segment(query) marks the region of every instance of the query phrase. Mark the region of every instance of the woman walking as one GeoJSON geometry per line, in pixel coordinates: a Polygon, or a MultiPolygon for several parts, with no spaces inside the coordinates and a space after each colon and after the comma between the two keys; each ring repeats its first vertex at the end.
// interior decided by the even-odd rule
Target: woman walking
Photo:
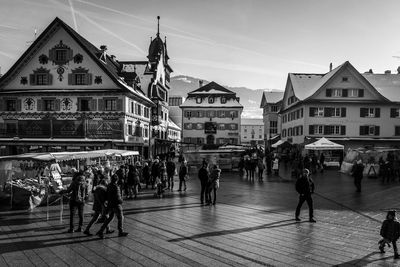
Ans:
{"type": "Polygon", "coordinates": [[[186,179],[188,171],[187,165],[187,161],[186,160],[181,164],[179,172],[179,190],[177,191],[182,191],[182,184],[183,186],[184,184],[184,189],[183,189],[185,192],[187,188],[186,185],[186,179]]]}

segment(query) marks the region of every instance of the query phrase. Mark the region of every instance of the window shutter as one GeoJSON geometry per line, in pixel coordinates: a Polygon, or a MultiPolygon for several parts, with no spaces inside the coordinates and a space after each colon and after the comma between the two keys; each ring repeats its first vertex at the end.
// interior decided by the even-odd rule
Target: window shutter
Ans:
{"type": "Polygon", "coordinates": [[[72,49],[68,49],[67,52],[67,59],[66,57],[67,61],[71,61],[73,58],[73,50],[72,49]]]}
{"type": "Polygon", "coordinates": [[[35,74],[31,74],[29,75],[30,79],[29,78],[30,81],[30,85],[36,85],[36,78],[35,74]]]}
{"type": "Polygon", "coordinates": [[[37,111],[43,111],[43,100],[41,99],[37,99],[37,111]]]}
{"type": "Polygon", "coordinates": [[[98,99],[98,111],[104,111],[104,99],[98,99]]]}
{"type": "Polygon", "coordinates": [[[17,99],[16,102],[16,111],[21,111],[22,105],[22,101],[19,99],[17,99]]]}
{"type": "Polygon", "coordinates": [[[324,110],[324,117],[332,117],[332,115],[331,108],[329,108],[325,107],[324,110]]]}
{"type": "Polygon", "coordinates": [[[395,118],[396,117],[396,113],[397,113],[395,108],[391,108],[390,111],[390,116],[391,118],[395,118]]]}
{"type": "Polygon", "coordinates": [[[342,89],[342,97],[348,97],[348,89],[342,89]]]}
{"type": "Polygon", "coordinates": [[[309,116],[311,117],[315,117],[315,109],[317,108],[311,107],[309,109],[309,116]]]}
{"type": "Polygon", "coordinates": [[[346,135],[346,126],[341,126],[341,135],[346,135]]]}
{"type": "Polygon", "coordinates": [[[52,85],[53,81],[53,75],[51,74],[47,74],[47,77],[48,81],[47,85],[52,85]]]}
{"type": "Polygon", "coordinates": [[[91,99],[90,102],[90,111],[96,111],[97,109],[97,100],[95,99],[91,99]]]}
{"type": "Polygon", "coordinates": [[[4,99],[0,99],[0,111],[5,111],[6,107],[6,104],[4,99]]]}
{"type": "Polygon", "coordinates": [[[60,101],[61,100],[57,99],[55,101],[55,111],[60,111],[60,101]]]}
{"type": "Polygon", "coordinates": [[[87,77],[85,77],[86,79],[85,84],[87,85],[91,85],[92,83],[92,74],[91,73],[87,73],[85,76],[87,77]]]}
{"type": "Polygon", "coordinates": [[[341,117],[346,117],[346,108],[341,108],[341,117]]]}
{"type": "Polygon", "coordinates": [[[68,85],[73,85],[73,74],[68,74],[68,85]]]}
{"type": "Polygon", "coordinates": [[[123,100],[121,99],[117,99],[116,102],[116,107],[117,111],[123,111],[123,100]]]}
{"type": "Polygon", "coordinates": [[[77,110],[80,111],[81,111],[81,103],[82,99],[80,98],[78,98],[77,101],[77,110]]]}
{"type": "Polygon", "coordinates": [[[314,126],[313,125],[309,125],[309,135],[313,135],[314,133],[314,126]]]}
{"type": "Polygon", "coordinates": [[[365,135],[365,126],[360,126],[360,135],[365,135]]]}
{"type": "Polygon", "coordinates": [[[363,89],[359,89],[358,92],[358,97],[364,97],[364,90],[363,89]]]}
{"type": "Polygon", "coordinates": [[[380,108],[375,108],[375,117],[378,118],[380,117],[380,108]]]}
{"type": "Polygon", "coordinates": [[[366,108],[360,108],[360,117],[366,117],[366,115],[368,111],[368,109],[366,108]]]}
{"type": "Polygon", "coordinates": [[[395,136],[399,136],[400,134],[400,126],[395,126],[395,136]]]}
{"type": "Polygon", "coordinates": [[[332,95],[332,89],[326,89],[326,97],[331,97],[332,95]]]}
{"type": "Polygon", "coordinates": [[[323,131],[324,135],[329,135],[330,134],[329,131],[329,127],[326,125],[324,125],[323,128],[324,130],[323,131]]]}
{"type": "Polygon", "coordinates": [[[380,135],[380,127],[379,126],[375,126],[374,133],[376,136],[380,135]]]}

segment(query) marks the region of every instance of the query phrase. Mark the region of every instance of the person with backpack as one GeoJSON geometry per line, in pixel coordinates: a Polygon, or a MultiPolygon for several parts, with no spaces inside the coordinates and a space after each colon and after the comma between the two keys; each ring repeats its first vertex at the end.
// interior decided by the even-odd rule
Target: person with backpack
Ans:
{"type": "Polygon", "coordinates": [[[296,209],[295,216],[295,220],[298,221],[302,221],[299,217],[301,208],[304,202],[306,201],[308,205],[309,209],[309,222],[311,222],[315,223],[316,221],[313,216],[313,200],[311,195],[314,193],[315,188],[314,183],[310,176],[310,173],[308,169],[304,169],[302,174],[297,180],[295,186],[296,190],[299,194],[299,201],[296,209]]]}
{"type": "Polygon", "coordinates": [[[204,200],[205,198],[207,203],[207,199],[206,192],[207,186],[209,182],[209,177],[208,164],[207,162],[203,162],[202,166],[199,171],[198,173],[198,177],[200,181],[201,185],[201,189],[200,198],[201,204],[204,204],[204,200]]]}
{"type": "MultiPolygon", "coordinates": [[[[106,208],[107,194],[107,181],[104,179],[100,181],[100,182],[96,187],[93,194],[94,195],[94,199],[93,208],[94,213],[91,220],[86,227],[85,231],[83,233],[88,236],[92,236],[91,232],[90,234],[90,229],[93,224],[98,220],[99,216],[105,213],[107,206],[106,208]]],[[[109,234],[115,232],[111,230],[110,230],[109,226],[107,226],[106,229],[106,233],[109,234]]]]}
{"type": "Polygon", "coordinates": [[[113,219],[116,214],[118,221],[118,225],[119,237],[123,237],[128,235],[128,233],[123,231],[123,211],[122,204],[123,202],[120,191],[118,187],[118,175],[114,174],[111,178],[111,182],[107,188],[107,200],[108,202],[107,209],[109,216],[103,224],[100,229],[96,234],[102,239],[105,237],[103,233],[106,228],[113,219]]]}
{"type": "Polygon", "coordinates": [[[385,253],[384,247],[385,248],[386,243],[390,248],[390,244],[392,244],[394,252],[394,258],[399,260],[399,256],[397,247],[397,243],[396,243],[399,238],[400,234],[400,224],[397,219],[396,216],[396,211],[394,210],[389,210],[386,217],[386,220],[384,220],[381,227],[380,234],[383,238],[378,242],[380,251],[381,253],[385,253]]]}
{"type": "Polygon", "coordinates": [[[85,178],[82,173],[77,173],[69,187],[65,191],[61,191],[59,194],[70,193],[70,199],[69,203],[70,211],[70,225],[68,233],[78,232],[82,232],[83,220],[83,212],[85,201],[88,197],[88,190],[85,178]],[[74,216],[77,209],[78,210],[78,214],[79,220],[78,227],[75,231],[73,225],[74,216]]]}

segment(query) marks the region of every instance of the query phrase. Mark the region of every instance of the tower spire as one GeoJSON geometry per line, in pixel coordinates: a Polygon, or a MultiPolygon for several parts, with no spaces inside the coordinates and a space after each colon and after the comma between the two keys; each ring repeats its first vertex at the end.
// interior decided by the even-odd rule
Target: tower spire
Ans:
{"type": "Polygon", "coordinates": [[[159,28],[160,16],[157,16],[158,23],[157,24],[157,36],[159,36],[159,28]]]}

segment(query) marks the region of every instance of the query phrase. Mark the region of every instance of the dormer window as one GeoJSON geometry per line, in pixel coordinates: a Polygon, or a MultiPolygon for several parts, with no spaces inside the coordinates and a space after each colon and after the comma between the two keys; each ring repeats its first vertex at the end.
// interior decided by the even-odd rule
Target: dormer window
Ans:
{"type": "Polygon", "coordinates": [[[221,97],[221,104],[225,104],[227,100],[226,101],[226,97],[221,97]]]}
{"type": "Polygon", "coordinates": [[[214,103],[214,97],[209,97],[208,100],[209,103],[212,104],[214,103]]]}
{"type": "Polygon", "coordinates": [[[342,77],[342,82],[348,82],[348,80],[349,82],[348,77],[342,77]]]}
{"type": "Polygon", "coordinates": [[[196,97],[196,102],[197,104],[201,104],[202,102],[202,98],[200,97],[196,97]]]}
{"type": "Polygon", "coordinates": [[[64,65],[66,64],[73,59],[73,52],[71,48],[64,44],[63,45],[62,39],[58,44],[51,49],[49,51],[49,60],[53,61],[54,64],[59,65],[64,65]]]}
{"type": "Polygon", "coordinates": [[[67,50],[65,49],[56,49],[55,61],[60,62],[65,62],[67,59],[67,50]]]}

